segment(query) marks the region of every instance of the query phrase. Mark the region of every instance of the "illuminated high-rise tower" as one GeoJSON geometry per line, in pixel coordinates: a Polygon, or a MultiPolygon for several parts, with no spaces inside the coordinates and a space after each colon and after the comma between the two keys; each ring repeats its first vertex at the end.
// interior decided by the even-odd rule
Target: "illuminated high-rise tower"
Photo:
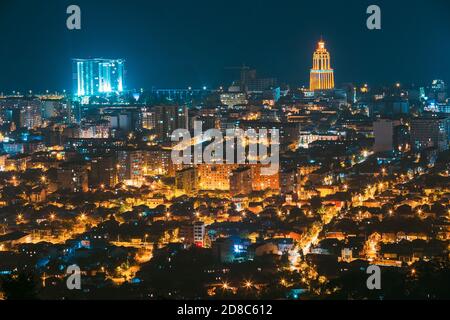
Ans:
{"type": "Polygon", "coordinates": [[[324,40],[319,40],[318,47],[314,53],[313,58],[313,67],[310,73],[310,90],[327,90],[334,89],[334,71],[331,67],[330,62],[330,53],[326,50],[324,40]]]}
{"type": "Polygon", "coordinates": [[[121,93],[124,89],[124,65],[125,61],[121,59],[111,60],[113,59],[73,59],[73,91],[75,95],[80,97],[116,93],[121,93]]]}

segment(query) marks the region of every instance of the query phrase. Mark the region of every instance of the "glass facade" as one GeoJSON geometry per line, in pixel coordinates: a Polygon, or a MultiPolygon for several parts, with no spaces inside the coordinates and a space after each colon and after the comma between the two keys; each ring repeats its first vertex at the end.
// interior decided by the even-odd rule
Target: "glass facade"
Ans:
{"type": "Polygon", "coordinates": [[[124,67],[125,61],[121,59],[112,60],[110,59],[73,59],[73,94],[79,97],[92,96],[114,93],[121,93],[124,89],[124,67]]]}

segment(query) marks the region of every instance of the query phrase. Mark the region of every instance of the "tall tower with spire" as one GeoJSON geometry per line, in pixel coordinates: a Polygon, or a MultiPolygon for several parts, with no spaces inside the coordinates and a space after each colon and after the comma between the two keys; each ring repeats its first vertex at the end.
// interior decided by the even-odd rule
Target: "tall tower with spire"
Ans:
{"type": "Polygon", "coordinates": [[[318,43],[318,47],[314,53],[313,58],[313,66],[310,73],[310,90],[327,90],[334,89],[334,71],[331,67],[330,60],[330,55],[325,46],[325,42],[321,39],[318,43]]]}

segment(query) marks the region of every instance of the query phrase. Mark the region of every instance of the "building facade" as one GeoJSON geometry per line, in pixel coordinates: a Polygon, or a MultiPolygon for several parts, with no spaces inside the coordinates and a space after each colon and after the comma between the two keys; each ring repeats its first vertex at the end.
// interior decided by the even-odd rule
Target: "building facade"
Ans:
{"type": "Polygon", "coordinates": [[[154,114],[155,129],[157,137],[160,141],[166,142],[171,141],[171,136],[173,132],[177,129],[188,129],[189,122],[188,121],[188,111],[187,107],[183,106],[157,106],[151,109],[154,114]]]}
{"type": "Polygon", "coordinates": [[[250,167],[244,166],[246,167],[241,167],[235,170],[233,170],[230,176],[230,193],[232,196],[243,195],[249,195],[252,191],[252,173],[250,167]]]}
{"type": "Polygon", "coordinates": [[[334,89],[334,71],[331,67],[330,58],[330,54],[325,47],[325,42],[321,40],[318,44],[318,47],[314,53],[313,58],[313,66],[310,73],[310,90],[327,90],[334,89]]]}
{"type": "Polygon", "coordinates": [[[440,151],[444,151],[449,149],[450,118],[446,117],[439,117],[428,117],[416,118],[411,120],[411,138],[412,148],[415,150],[421,150],[432,147],[436,148],[440,151]]]}
{"type": "Polygon", "coordinates": [[[124,87],[125,61],[121,59],[73,59],[73,92],[75,96],[81,97],[85,97],[116,93],[120,93],[124,91],[124,87]]]}

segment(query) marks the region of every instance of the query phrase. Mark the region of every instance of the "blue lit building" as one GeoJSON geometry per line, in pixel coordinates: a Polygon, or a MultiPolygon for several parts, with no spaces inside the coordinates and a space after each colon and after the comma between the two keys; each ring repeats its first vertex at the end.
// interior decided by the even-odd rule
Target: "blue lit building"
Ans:
{"type": "Polygon", "coordinates": [[[104,95],[116,93],[120,93],[124,91],[124,75],[125,71],[124,67],[125,61],[121,59],[73,59],[73,95],[80,97],[84,97],[104,95]]]}

